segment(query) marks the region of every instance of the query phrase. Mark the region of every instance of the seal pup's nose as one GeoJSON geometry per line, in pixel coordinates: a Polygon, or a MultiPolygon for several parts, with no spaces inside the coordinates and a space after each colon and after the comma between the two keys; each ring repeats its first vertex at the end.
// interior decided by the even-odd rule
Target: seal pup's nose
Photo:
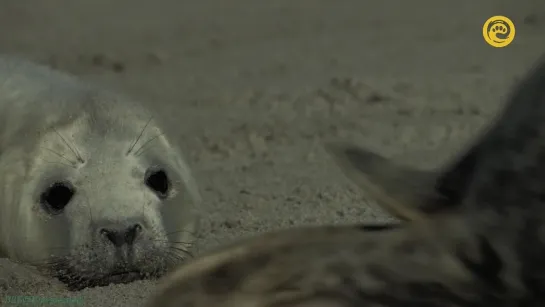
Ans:
{"type": "Polygon", "coordinates": [[[114,227],[104,227],[99,230],[100,235],[108,240],[116,247],[120,247],[125,244],[129,245],[133,244],[138,235],[142,230],[142,226],[139,224],[134,224],[126,228],[114,227]]]}

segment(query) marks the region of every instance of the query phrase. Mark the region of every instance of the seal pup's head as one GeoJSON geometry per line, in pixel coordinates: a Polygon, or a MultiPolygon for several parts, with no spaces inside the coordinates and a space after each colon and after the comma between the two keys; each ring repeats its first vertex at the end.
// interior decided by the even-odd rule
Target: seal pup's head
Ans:
{"type": "Polygon", "coordinates": [[[150,111],[126,97],[101,90],[81,83],[71,77],[32,64],[18,63],[5,77],[0,93],[0,110],[8,110],[3,116],[7,123],[0,139],[0,167],[2,171],[1,212],[1,250],[10,258],[37,265],[67,284],[72,289],[126,282],[148,277],[159,277],[171,266],[186,258],[195,239],[197,224],[196,210],[200,200],[199,192],[179,150],[169,140],[150,111]]]}
{"type": "MultiPolygon", "coordinates": [[[[377,195],[390,191],[395,194],[391,199],[413,212],[420,212],[418,220],[385,227],[351,226],[320,226],[285,230],[258,236],[215,251],[186,263],[164,280],[147,306],[152,307],[186,306],[201,307],[288,307],[431,306],[545,306],[545,187],[545,56],[514,90],[504,110],[495,123],[454,163],[436,176],[428,192],[414,194],[386,186],[377,195]],[[428,214],[416,203],[402,204],[399,195],[407,195],[410,202],[419,197],[436,208],[428,214]]],[[[389,182],[392,177],[375,177],[374,183],[389,182]]],[[[397,211],[404,217],[410,211],[397,211]]]]}

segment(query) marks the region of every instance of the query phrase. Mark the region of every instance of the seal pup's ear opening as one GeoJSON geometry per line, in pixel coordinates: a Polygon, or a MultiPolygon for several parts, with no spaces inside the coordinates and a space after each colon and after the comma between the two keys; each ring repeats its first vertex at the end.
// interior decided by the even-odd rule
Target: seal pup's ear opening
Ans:
{"type": "Polygon", "coordinates": [[[375,200],[385,210],[399,219],[412,221],[424,218],[427,214],[441,210],[444,203],[443,195],[438,192],[435,187],[441,173],[437,171],[428,171],[411,168],[397,163],[378,154],[352,144],[341,142],[326,142],[324,146],[329,155],[333,158],[345,175],[361,189],[375,200]]]}

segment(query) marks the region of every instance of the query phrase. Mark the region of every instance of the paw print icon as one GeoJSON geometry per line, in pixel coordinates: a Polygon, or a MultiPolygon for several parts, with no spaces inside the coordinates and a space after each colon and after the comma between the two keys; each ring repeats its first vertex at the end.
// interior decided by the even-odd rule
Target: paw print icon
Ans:
{"type": "Polygon", "coordinates": [[[513,40],[515,36],[515,27],[512,21],[508,18],[504,16],[493,16],[487,20],[483,26],[483,36],[486,42],[491,46],[500,48],[509,45],[513,40]]]}
{"type": "Polygon", "coordinates": [[[498,34],[505,34],[509,32],[509,27],[503,24],[498,24],[500,25],[496,25],[493,27],[491,29],[492,32],[498,34]]]}

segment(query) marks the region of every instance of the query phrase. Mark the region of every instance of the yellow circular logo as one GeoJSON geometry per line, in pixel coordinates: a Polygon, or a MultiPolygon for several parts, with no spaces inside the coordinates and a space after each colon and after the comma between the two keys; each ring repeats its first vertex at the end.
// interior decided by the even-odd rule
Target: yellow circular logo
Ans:
{"type": "Polygon", "coordinates": [[[486,21],[483,26],[482,30],[485,41],[491,46],[499,48],[507,46],[514,40],[515,36],[515,27],[512,21],[508,18],[504,16],[493,16],[486,21]]]}

